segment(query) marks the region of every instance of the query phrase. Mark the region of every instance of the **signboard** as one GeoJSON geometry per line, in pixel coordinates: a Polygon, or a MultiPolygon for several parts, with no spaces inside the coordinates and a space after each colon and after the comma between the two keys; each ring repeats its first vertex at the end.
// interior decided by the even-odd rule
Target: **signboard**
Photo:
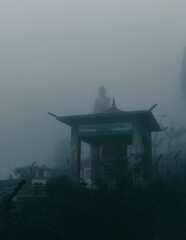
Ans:
{"type": "Polygon", "coordinates": [[[132,130],[132,123],[126,122],[124,123],[115,123],[99,124],[91,124],[83,125],[79,126],[79,132],[90,132],[107,131],[117,131],[132,130]]]}

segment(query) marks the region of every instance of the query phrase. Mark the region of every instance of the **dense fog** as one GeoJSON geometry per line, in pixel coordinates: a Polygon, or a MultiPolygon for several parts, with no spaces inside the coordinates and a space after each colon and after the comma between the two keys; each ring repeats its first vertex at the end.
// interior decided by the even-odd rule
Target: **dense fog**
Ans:
{"type": "Polygon", "coordinates": [[[102,84],[107,90],[107,94],[110,98],[115,97],[117,105],[121,110],[136,110],[149,109],[153,104],[158,103],[158,107],[152,111],[155,116],[166,114],[167,118],[164,124],[168,126],[173,119],[177,129],[185,124],[186,115],[185,110],[186,100],[183,93],[180,78],[181,64],[186,44],[186,33],[185,28],[186,16],[185,12],[186,4],[184,0],[175,1],[145,0],[140,1],[120,0],[96,0],[92,1],[82,0],[55,1],[43,0],[0,0],[0,27],[1,31],[0,46],[0,107],[1,111],[0,118],[1,125],[0,144],[0,179],[7,177],[15,167],[31,164],[33,161],[50,166],[54,166],[54,158],[57,142],[63,137],[68,138],[70,129],[47,114],[48,110],[59,116],[75,114],[92,113],[94,102],[98,95],[97,90],[102,84]]]}

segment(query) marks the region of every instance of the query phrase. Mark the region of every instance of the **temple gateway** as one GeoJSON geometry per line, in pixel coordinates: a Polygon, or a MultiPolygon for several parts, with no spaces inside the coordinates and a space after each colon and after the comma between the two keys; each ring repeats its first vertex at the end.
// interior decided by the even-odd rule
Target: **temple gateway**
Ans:
{"type": "Polygon", "coordinates": [[[157,105],[155,105],[148,110],[132,111],[123,111],[117,108],[114,99],[113,101],[111,107],[101,112],[83,115],[63,116],[57,116],[51,113],[48,113],[55,117],[59,121],[71,127],[71,161],[70,165],[71,171],[71,177],[76,181],[80,181],[81,151],[81,143],[83,142],[88,143],[91,147],[91,181],[94,182],[99,176],[100,172],[100,162],[105,162],[122,161],[123,158],[127,157],[127,150],[130,146],[133,156],[140,157],[143,161],[143,177],[145,181],[149,181],[152,177],[152,151],[151,132],[156,132],[161,131],[160,127],[153,114],[152,113],[152,109],[157,105]]]}

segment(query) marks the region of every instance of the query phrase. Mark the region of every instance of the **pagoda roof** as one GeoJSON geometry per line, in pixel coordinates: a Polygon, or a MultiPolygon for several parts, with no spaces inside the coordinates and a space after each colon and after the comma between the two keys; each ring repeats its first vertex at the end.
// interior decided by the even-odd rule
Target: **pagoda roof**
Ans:
{"type": "Polygon", "coordinates": [[[71,127],[75,125],[86,124],[96,124],[103,123],[101,124],[108,123],[124,122],[126,121],[135,122],[135,120],[140,120],[148,131],[157,132],[162,130],[159,125],[157,121],[151,111],[153,108],[149,110],[126,111],[123,111],[119,109],[112,105],[111,108],[110,108],[103,112],[91,114],[76,115],[66,116],[57,116],[51,113],[48,113],[51,115],[55,117],[59,121],[71,127]]]}

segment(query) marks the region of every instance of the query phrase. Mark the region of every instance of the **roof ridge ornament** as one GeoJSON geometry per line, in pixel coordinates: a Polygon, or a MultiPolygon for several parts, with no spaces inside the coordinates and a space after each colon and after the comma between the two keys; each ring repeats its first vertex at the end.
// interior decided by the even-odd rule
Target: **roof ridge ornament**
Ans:
{"type": "Polygon", "coordinates": [[[148,110],[151,111],[159,104],[155,104],[148,110]]]}

